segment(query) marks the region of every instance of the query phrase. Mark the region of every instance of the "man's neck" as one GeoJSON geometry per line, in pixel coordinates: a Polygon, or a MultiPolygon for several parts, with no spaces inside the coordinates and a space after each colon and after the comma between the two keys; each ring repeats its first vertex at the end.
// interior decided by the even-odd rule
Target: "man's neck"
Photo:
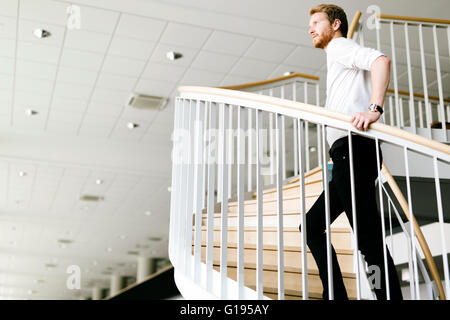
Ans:
{"type": "Polygon", "coordinates": [[[325,51],[325,53],[330,42],[334,40],[335,39],[340,38],[342,37],[343,39],[343,35],[340,33],[336,33],[333,37],[324,48],[325,51]]]}

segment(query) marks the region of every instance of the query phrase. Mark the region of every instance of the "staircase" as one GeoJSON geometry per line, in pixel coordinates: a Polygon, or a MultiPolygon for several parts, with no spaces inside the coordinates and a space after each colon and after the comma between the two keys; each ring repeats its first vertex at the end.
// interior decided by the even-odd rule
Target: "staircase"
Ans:
{"type": "MultiPolygon", "coordinates": [[[[180,87],[175,109],[174,141],[169,256],[175,268],[175,280],[182,295],[189,299],[321,299],[323,289],[315,262],[308,248],[304,251],[304,239],[299,230],[303,212],[307,212],[327,185],[323,178],[322,163],[328,163],[325,131],[328,126],[348,131],[349,135],[362,134],[349,125],[351,116],[319,108],[318,77],[299,74],[292,74],[281,78],[229,88],[180,87]],[[314,94],[316,105],[307,104],[314,94]],[[269,160],[269,164],[262,162],[264,156],[269,160]],[[317,151],[312,155],[311,146],[317,151]],[[256,135],[249,133],[255,128],[256,135]]],[[[444,299],[450,295],[450,283],[446,255],[444,223],[439,177],[450,173],[450,147],[418,135],[420,130],[415,129],[413,133],[375,122],[364,135],[387,147],[392,146],[402,149],[405,175],[408,186],[407,195],[399,194],[395,182],[386,167],[378,174],[379,201],[388,201],[389,217],[394,210],[409,245],[409,270],[413,278],[410,283],[411,297],[419,300],[419,272],[431,290],[428,299],[444,299]],[[420,153],[425,159],[421,160],[434,177],[438,211],[435,219],[439,221],[445,274],[445,293],[432,256],[411,209],[412,198],[408,180],[415,174],[415,168],[408,166],[412,153],[420,153]],[[401,207],[391,200],[386,189],[396,190],[395,195],[401,207]],[[428,269],[422,264],[421,256],[425,256],[428,269]],[[405,218],[413,223],[402,223],[405,218]]],[[[368,279],[367,267],[358,250],[354,234],[344,212],[329,227],[330,242],[335,248],[349,299],[374,299],[368,279]]],[[[397,100],[399,92],[395,88],[394,96],[397,100]]]]}

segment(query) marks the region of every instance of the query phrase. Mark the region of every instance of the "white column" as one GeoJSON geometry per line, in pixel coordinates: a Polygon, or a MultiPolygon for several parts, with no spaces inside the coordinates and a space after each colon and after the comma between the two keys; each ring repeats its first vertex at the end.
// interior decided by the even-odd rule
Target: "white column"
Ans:
{"type": "Polygon", "coordinates": [[[92,300],[101,300],[102,298],[102,288],[96,287],[95,286],[92,290],[92,300]]]}
{"type": "Polygon", "coordinates": [[[119,275],[113,274],[111,277],[110,291],[110,295],[109,296],[111,297],[117,294],[123,287],[123,277],[119,275]]]}
{"type": "Polygon", "coordinates": [[[146,257],[140,256],[138,257],[137,268],[137,278],[136,282],[139,283],[141,282],[151,274],[155,272],[156,272],[155,267],[155,259],[153,259],[146,257]]]}

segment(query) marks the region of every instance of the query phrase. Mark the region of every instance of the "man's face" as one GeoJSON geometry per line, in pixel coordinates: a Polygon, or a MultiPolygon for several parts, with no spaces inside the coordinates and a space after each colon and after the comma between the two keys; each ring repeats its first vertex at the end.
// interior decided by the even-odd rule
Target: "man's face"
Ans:
{"type": "Polygon", "coordinates": [[[329,21],[326,13],[322,12],[318,12],[313,14],[310,18],[309,27],[309,34],[311,35],[314,47],[324,49],[332,39],[335,33],[329,21]]]}

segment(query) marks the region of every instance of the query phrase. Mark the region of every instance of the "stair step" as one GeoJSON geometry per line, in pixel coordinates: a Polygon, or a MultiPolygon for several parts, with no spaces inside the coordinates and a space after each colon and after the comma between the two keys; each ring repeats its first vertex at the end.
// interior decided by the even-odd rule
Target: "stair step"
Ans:
{"type": "MultiPolygon", "coordinates": [[[[301,214],[297,211],[292,211],[288,212],[283,212],[283,224],[284,228],[298,228],[301,222],[301,214]]],[[[263,227],[277,227],[278,223],[278,216],[275,212],[273,213],[269,213],[263,214],[263,227]]],[[[331,228],[339,227],[344,228],[350,229],[351,227],[345,213],[343,213],[331,224],[331,228]]],[[[246,215],[244,211],[244,227],[256,227],[258,221],[256,213],[248,212],[246,215]]],[[[233,213],[228,215],[228,219],[227,219],[229,227],[237,227],[239,219],[237,213],[233,213]]],[[[216,213],[213,217],[215,227],[220,227],[222,223],[220,213],[216,213]]],[[[207,214],[202,220],[202,225],[206,226],[208,221],[207,214]]]]}
{"type": "MultiPolygon", "coordinates": [[[[301,250],[291,251],[284,250],[284,272],[302,273],[302,255],[301,250]]],[[[357,276],[353,273],[353,251],[349,250],[336,250],[338,261],[343,277],[354,278],[357,276]]],[[[278,251],[276,250],[263,248],[263,270],[267,270],[278,271],[278,251]]],[[[255,248],[250,248],[244,247],[244,267],[250,269],[256,269],[257,251],[255,248]]],[[[227,254],[228,260],[227,265],[233,267],[237,267],[237,248],[233,247],[228,247],[227,254]]],[[[308,251],[307,255],[308,273],[310,275],[319,275],[318,269],[312,254],[308,251]]],[[[220,247],[213,247],[213,265],[220,266],[220,247]]],[[[202,246],[201,252],[202,256],[202,261],[206,264],[206,246],[202,246]]]]}
{"type": "MultiPolygon", "coordinates": [[[[335,228],[331,230],[331,243],[335,249],[348,249],[352,248],[352,238],[350,230],[345,228],[335,228]]],[[[296,228],[285,228],[283,232],[283,242],[285,248],[301,248],[302,239],[301,232],[296,228]]],[[[278,243],[278,233],[277,228],[271,228],[265,227],[263,231],[263,245],[276,248],[278,243]]],[[[246,246],[252,246],[256,247],[257,241],[257,232],[256,228],[248,227],[244,229],[244,242],[246,246]]],[[[236,227],[229,227],[227,232],[228,244],[230,246],[236,246],[238,239],[238,231],[236,227]]],[[[221,229],[216,227],[213,234],[214,243],[220,244],[221,238],[221,229]]],[[[207,232],[207,228],[202,226],[202,240],[206,242],[207,232]]],[[[193,239],[195,239],[195,228],[194,226],[193,239]]]]}
{"type": "MultiPolygon", "coordinates": [[[[302,277],[301,273],[291,272],[284,272],[284,286],[286,295],[299,296],[302,294],[302,277]]],[[[263,270],[263,290],[264,294],[269,293],[278,294],[278,272],[270,270],[263,270]]],[[[308,293],[310,297],[322,298],[323,287],[319,275],[308,275],[308,293]]],[[[256,289],[256,269],[245,268],[244,271],[244,285],[254,290],[256,289]]],[[[356,290],[356,278],[343,278],[347,293],[350,299],[355,299],[357,295],[356,290]]],[[[227,276],[231,279],[237,281],[237,268],[229,266],[227,269],[227,276]]],[[[216,271],[220,271],[220,267],[216,266],[212,266],[216,271]]]]}

